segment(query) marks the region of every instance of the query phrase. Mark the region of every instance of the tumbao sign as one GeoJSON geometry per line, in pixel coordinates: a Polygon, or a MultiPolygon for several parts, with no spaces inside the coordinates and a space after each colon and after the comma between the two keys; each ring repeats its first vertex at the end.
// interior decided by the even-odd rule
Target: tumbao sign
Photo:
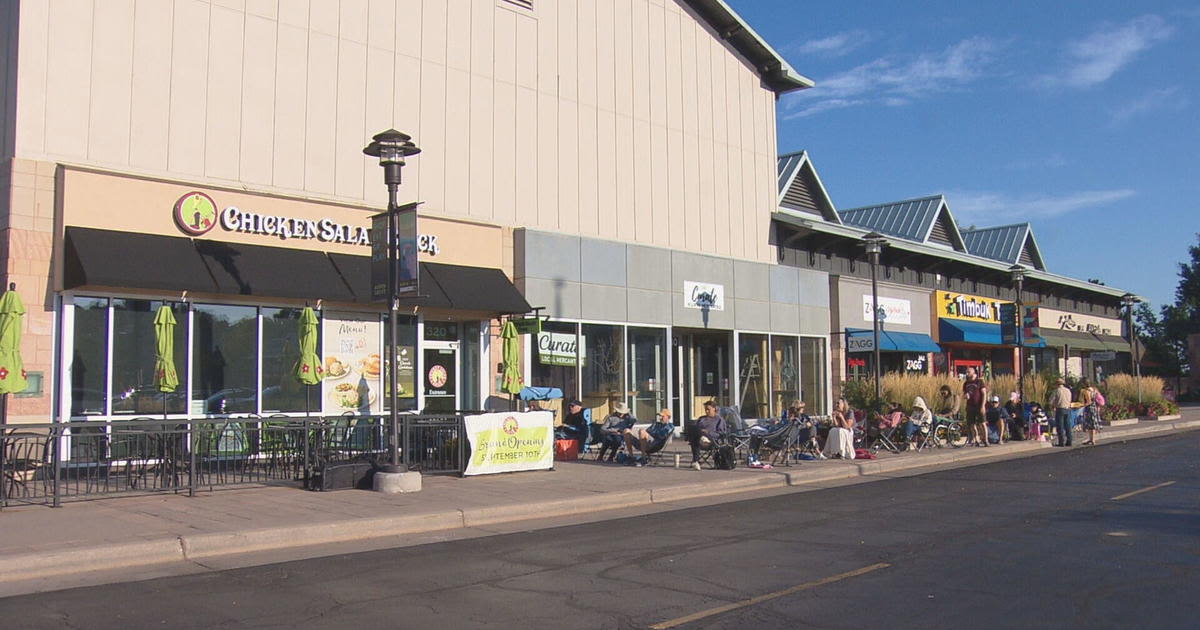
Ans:
{"type": "Polygon", "coordinates": [[[490,413],[464,417],[464,421],[471,452],[463,476],[534,470],[545,470],[553,467],[553,416],[548,410],[519,413],[490,413]]]}

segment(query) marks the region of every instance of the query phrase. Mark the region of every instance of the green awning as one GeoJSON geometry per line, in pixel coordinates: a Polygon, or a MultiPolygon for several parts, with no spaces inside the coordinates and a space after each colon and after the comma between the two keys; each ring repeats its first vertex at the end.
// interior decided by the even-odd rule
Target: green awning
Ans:
{"type": "Polygon", "coordinates": [[[1049,347],[1057,347],[1068,346],[1072,348],[1085,350],[1104,351],[1129,352],[1131,346],[1123,337],[1108,335],[1101,335],[1072,331],[1053,331],[1043,328],[1039,333],[1049,347]]]}

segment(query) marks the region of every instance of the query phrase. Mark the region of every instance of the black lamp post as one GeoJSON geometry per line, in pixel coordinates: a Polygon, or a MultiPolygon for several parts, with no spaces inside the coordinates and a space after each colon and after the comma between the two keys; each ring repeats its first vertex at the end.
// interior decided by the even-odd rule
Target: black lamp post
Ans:
{"type": "Polygon", "coordinates": [[[1138,392],[1138,399],[1139,407],[1142,403],[1142,392],[1140,376],[1140,366],[1138,340],[1134,326],[1133,311],[1134,305],[1140,301],[1138,297],[1132,294],[1128,293],[1122,296],[1122,305],[1126,307],[1127,326],[1131,344],[1131,359],[1133,363],[1138,392]]]}
{"type": "MultiPolygon", "coordinates": [[[[390,391],[388,396],[390,433],[389,443],[391,472],[405,472],[399,461],[398,389],[397,348],[399,295],[397,290],[398,278],[399,245],[396,230],[397,194],[401,179],[401,170],[405,163],[405,158],[419,153],[420,149],[411,141],[411,137],[394,129],[389,129],[373,136],[371,143],[362,150],[364,154],[377,158],[384,171],[384,178],[388,191],[387,234],[387,276],[389,311],[388,378],[390,391]]],[[[406,431],[402,438],[405,443],[402,447],[405,461],[410,458],[406,431]]]]}
{"type": "Polygon", "coordinates": [[[1023,386],[1026,369],[1025,352],[1023,341],[1024,334],[1023,299],[1023,282],[1025,278],[1026,268],[1019,264],[1015,264],[1009,269],[1016,293],[1016,341],[1018,349],[1018,394],[1022,405],[1025,404],[1023,386]]]}
{"type": "Polygon", "coordinates": [[[877,278],[877,268],[883,246],[887,241],[880,233],[872,232],[864,236],[863,239],[870,266],[872,294],[873,352],[874,403],[877,407],[881,399],[880,330],[877,278]]]}

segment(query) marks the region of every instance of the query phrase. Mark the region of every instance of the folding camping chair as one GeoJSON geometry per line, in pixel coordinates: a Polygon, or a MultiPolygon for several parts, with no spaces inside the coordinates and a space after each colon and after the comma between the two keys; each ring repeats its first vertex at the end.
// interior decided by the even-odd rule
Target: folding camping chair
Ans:
{"type": "Polygon", "coordinates": [[[742,417],[737,407],[721,407],[718,413],[725,421],[727,429],[726,438],[731,446],[739,453],[748,451],[751,435],[749,431],[750,427],[742,417]]]}
{"type": "Polygon", "coordinates": [[[758,451],[748,453],[748,457],[758,457],[761,462],[763,454],[771,465],[778,465],[781,461],[785,464],[790,466],[789,453],[793,448],[796,435],[800,427],[800,423],[797,419],[773,427],[766,432],[755,436],[759,440],[758,451]]]}
{"type": "Polygon", "coordinates": [[[897,433],[904,424],[904,419],[901,422],[894,426],[879,429],[872,439],[869,448],[872,453],[876,453],[882,448],[894,453],[899,453],[901,450],[894,441],[898,438],[897,433]]]}

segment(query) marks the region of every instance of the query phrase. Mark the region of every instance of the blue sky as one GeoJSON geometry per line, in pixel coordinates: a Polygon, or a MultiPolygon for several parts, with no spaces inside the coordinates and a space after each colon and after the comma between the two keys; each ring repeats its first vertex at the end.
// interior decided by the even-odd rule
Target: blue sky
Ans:
{"type": "Polygon", "coordinates": [[[783,96],[778,105],[779,151],[807,150],[838,209],[943,193],[961,227],[1030,221],[1050,271],[1082,279],[1093,278],[1146,297],[1156,306],[1173,301],[1178,269],[1200,229],[1200,6],[1193,2],[798,2],[794,0],[726,0],[799,71],[816,82],[815,88],[783,96]]]}

